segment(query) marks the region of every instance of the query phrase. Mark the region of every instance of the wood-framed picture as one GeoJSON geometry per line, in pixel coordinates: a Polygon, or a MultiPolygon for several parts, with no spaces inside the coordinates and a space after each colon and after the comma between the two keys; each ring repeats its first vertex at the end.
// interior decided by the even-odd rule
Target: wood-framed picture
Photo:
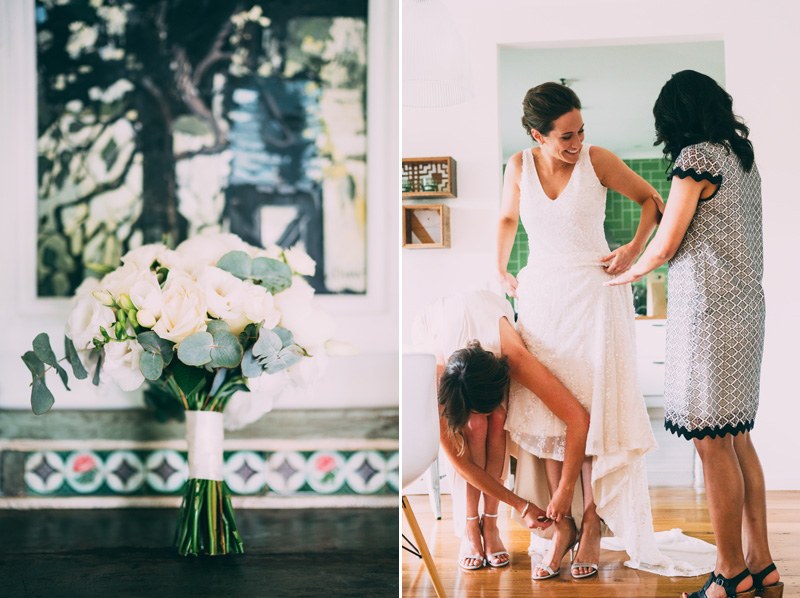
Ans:
{"type": "Polygon", "coordinates": [[[450,222],[449,207],[443,204],[420,204],[416,205],[403,205],[403,247],[409,249],[450,248],[450,222]]]}

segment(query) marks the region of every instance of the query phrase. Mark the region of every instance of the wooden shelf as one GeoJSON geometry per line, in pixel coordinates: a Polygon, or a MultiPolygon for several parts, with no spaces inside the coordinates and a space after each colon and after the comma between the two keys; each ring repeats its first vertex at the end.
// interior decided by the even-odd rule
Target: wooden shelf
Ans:
{"type": "Polygon", "coordinates": [[[434,198],[452,198],[457,196],[456,173],[456,161],[451,157],[425,157],[421,158],[403,158],[402,163],[402,172],[404,183],[408,183],[410,190],[403,191],[402,195],[403,199],[434,198]]]}
{"type": "Polygon", "coordinates": [[[403,247],[411,249],[440,248],[450,248],[450,228],[449,207],[443,204],[421,204],[419,205],[403,205],[403,247]]]}

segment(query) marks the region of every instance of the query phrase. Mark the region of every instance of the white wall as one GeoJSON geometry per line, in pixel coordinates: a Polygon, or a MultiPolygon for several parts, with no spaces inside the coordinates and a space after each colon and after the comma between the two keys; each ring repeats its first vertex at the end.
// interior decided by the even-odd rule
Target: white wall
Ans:
{"type": "MultiPolygon", "coordinates": [[[[800,52],[796,34],[797,10],[792,0],[776,0],[758,5],[742,0],[673,1],[669,6],[653,1],[572,0],[546,1],[511,0],[492,4],[489,11],[481,0],[443,0],[464,40],[476,94],[470,102],[444,110],[403,108],[403,157],[451,155],[458,161],[458,198],[450,200],[452,249],[403,251],[403,329],[407,332],[414,312],[437,296],[457,290],[481,287],[494,280],[495,229],[501,185],[500,142],[498,127],[498,45],[531,43],[556,46],[594,45],[612,42],[653,43],[687,40],[722,39],[725,45],[726,88],[734,97],[736,111],[745,117],[750,127],[763,182],[764,209],[765,279],[768,306],[766,347],[762,375],[762,402],[753,436],[759,449],[769,489],[800,489],[800,469],[788,466],[792,455],[800,454],[800,442],[795,415],[800,396],[797,371],[800,322],[795,276],[796,246],[800,224],[800,204],[796,196],[796,142],[800,137],[800,123],[794,114],[800,102],[800,72],[795,68],[800,52]]],[[[609,85],[627,79],[632,73],[609,71],[609,85]]]]}
{"type": "MultiPolygon", "coordinates": [[[[399,1],[371,0],[369,17],[368,110],[368,293],[366,297],[320,297],[320,305],[337,319],[337,339],[353,343],[361,352],[355,356],[331,358],[323,379],[312,388],[282,395],[278,408],[326,408],[396,406],[398,402],[398,262],[399,250],[396,242],[399,219],[395,201],[386,199],[397,195],[399,131],[399,1]]],[[[36,99],[35,54],[32,1],[0,2],[0,186],[3,211],[0,220],[0,312],[4,315],[0,346],[0,408],[29,408],[29,375],[19,357],[39,331],[49,332],[55,350],[60,356],[67,302],[35,300],[34,277],[36,178],[36,99]]],[[[124,394],[108,386],[98,391],[89,385],[76,385],[70,394],[60,389],[60,382],[53,380],[49,387],[56,392],[56,407],[119,408],[141,405],[139,393],[124,394]]]]}

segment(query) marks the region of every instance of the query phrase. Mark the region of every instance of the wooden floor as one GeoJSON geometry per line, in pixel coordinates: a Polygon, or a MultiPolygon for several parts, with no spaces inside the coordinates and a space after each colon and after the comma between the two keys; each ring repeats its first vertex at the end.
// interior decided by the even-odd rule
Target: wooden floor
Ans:
{"type": "MultiPolygon", "coordinates": [[[[435,521],[427,495],[409,496],[412,507],[427,541],[448,596],[492,598],[496,597],[535,596],[582,598],[628,597],[633,598],[676,598],[682,590],[697,590],[705,582],[705,576],[697,578],[670,578],[653,575],[624,567],[625,552],[602,551],[599,576],[584,580],[572,580],[567,566],[562,566],[560,578],[542,581],[531,581],[530,558],[526,552],[529,541],[529,533],[506,515],[501,517],[500,525],[512,558],[512,566],[502,569],[485,568],[477,571],[463,571],[457,566],[458,542],[453,533],[449,495],[443,496],[443,520],[435,521]]],[[[768,492],[769,523],[771,548],[785,584],[784,598],[800,598],[800,492],[768,492]]],[[[681,528],[689,535],[713,542],[704,495],[689,488],[652,488],[651,493],[655,530],[681,528]]],[[[402,596],[406,598],[436,597],[422,560],[404,550],[402,557],[402,596]]],[[[404,535],[411,537],[407,525],[404,521],[404,535]]]]}

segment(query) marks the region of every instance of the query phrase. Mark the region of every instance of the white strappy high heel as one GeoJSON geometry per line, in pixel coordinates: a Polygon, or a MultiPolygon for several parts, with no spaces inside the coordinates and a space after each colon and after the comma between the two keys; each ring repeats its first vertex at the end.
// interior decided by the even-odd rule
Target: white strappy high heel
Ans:
{"type": "Polygon", "coordinates": [[[570,555],[570,561],[572,561],[575,547],[577,544],[578,531],[575,525],[573,518],[569,516],[564,517],[572,522],[572,538],[558,560],[558,568],[554,569],[549,565],[544,565],[540,563],[534,566],[534,570],[538,569],[546,572],[546,575],[538,576],[532,572],[531,578],[534,580],[539,581],[557,577],[561,571],[560,564],[564,557],[568,552],[570,555]]]}
{"type": "MultiPolygon", "coordinates": [[[[468,543],[466,532],[462,538],[461,549],[458,560],[459,567],[465,570],[477,570],[482,568],[487,564],[483,554],[466,554],[466,546],[468,543]],[[471,560],[480,561],[480,564],[470,565],[466,563],[471,560]]],[[[466,517],[466,521],[474,521],[479,520],[479,516],[466,517]]]]}
{"type": "MultiPolygon", "coordinates": [[[[492,567],[497,568],[508,566],[510,563],[510,553],[505,550],[501,551],[485,554],[487,564],[492,567]],[[504,561],[498,562],[498,558],[502,556],[507,556],[508,558],[504,561]]],[[[498,514],[496,513],[492,514],[484,513],[483,517],[497,518],[498,514]]],[[[481,530],[483,527],[483,523],[481,520],[481,530]]]]}

